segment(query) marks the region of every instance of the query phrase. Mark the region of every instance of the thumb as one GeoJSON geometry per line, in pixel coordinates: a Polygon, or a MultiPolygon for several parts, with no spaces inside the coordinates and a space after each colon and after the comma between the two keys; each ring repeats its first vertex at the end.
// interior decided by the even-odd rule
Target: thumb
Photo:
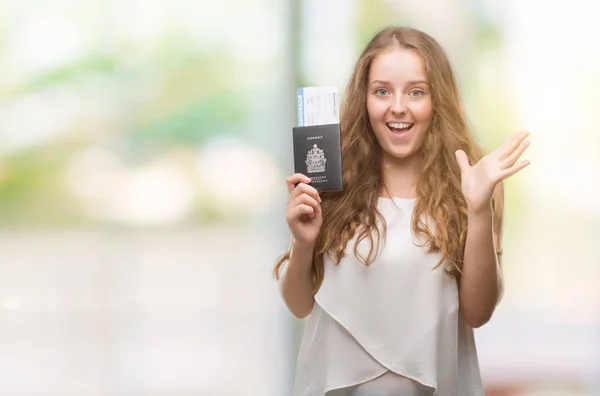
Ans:
{"type": "Polygon", "coordinates": [[[460,169],[462,173],[463,172],[465,171],[470,167],[468,158],[466,154],[463,150],[457,150],[455,153],[456,159],[460,169]]]}

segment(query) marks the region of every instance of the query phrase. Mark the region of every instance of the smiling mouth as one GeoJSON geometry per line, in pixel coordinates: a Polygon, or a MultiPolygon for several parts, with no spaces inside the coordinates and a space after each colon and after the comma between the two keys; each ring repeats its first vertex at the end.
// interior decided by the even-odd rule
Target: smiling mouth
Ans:
{"type": "Polygon", "coordinates": [[[389,122],[386,124],[390,130],[394,133],[401,134],[408,132],[414,125],[415,124],[409,123],[399,123],[389,122]]]}

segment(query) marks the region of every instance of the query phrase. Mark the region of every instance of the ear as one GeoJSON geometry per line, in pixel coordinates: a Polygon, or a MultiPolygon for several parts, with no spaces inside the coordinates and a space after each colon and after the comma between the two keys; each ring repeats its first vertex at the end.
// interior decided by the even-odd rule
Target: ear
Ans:
{"type": "Polygon", "coordinates": [[[456,159],[458,164],[461,171],[462,172],[466,171],[469,167],[469,162],[468,158],[466,154],[463,150],[457,150],[455,153],[456,159]]]}

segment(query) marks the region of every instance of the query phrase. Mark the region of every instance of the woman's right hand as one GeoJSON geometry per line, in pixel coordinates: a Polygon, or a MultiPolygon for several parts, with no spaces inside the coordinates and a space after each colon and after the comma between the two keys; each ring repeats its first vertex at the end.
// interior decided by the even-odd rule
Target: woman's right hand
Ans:
{"type": "Polygon", "coordinates": [[[304,175],[297,173],[286,178],[289,194],[290,192],[286,213],[286,219],[289,227],[296,242],[306,246],[314,246],[316,240],[319,234],[322,223],[321,199],[317,190],[313,187],[309,185],[310,179],[304,175]]]}

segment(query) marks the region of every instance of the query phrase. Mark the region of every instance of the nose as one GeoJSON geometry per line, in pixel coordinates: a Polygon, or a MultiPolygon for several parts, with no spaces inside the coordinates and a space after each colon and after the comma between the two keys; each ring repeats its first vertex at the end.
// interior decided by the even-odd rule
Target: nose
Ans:
{"type": "Polygon", "coordinates": [[[407,112],[407,107],[405,102],[403,99],[402,95],[398,95],[394,97],[393,102],[391,106],[391,111],[395,114],[403,114],[407,112]]]}

